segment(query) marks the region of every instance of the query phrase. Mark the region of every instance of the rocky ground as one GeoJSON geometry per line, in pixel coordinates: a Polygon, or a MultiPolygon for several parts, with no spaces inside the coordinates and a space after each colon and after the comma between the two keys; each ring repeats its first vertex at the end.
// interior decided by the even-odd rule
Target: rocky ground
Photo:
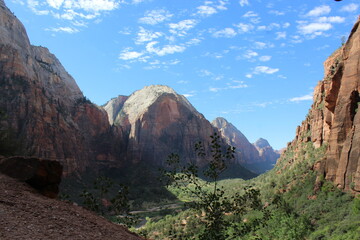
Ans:
{"type": "Polygon", "coordinates": [[[123,227],[110,222],[103,218],[93,213],[73,204],[53,199],[48,198],[39,194],[25,183],[20,182],[4,175],[0,174],[0,239],[90,239],[108,239],[131,240],[137,240],[144,239],[132,233],[123,227]]]}

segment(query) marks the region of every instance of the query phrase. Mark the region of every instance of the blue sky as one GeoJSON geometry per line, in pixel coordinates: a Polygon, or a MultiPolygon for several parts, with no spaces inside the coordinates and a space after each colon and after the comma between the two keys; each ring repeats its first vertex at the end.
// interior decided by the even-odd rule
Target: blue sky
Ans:
{"type": "Polygon", "coordinates": [[[343,36],[347,37],[360,12],[360,3],[356,0],[345,0],[338,2],[331,0],[233,0],[49,0],[5,0],[6,4],[24,24],[32,44],[44,46],[57,56],[67,70],[75,79],[85,95],[92,101],[99,105],[118,95],[127,95],[147,85],[156,84],[168,85],[187,97],[192,104],[210,121],[218,116],[224,117],[231,122],[253,142],[262,137],[267,139],[274,148],[279,149],[294,138],[296,126],[304,119],[312,102],[312,92],[318,81],[323,78],[323,63],[330,54],[341,45],[343,36]]]}

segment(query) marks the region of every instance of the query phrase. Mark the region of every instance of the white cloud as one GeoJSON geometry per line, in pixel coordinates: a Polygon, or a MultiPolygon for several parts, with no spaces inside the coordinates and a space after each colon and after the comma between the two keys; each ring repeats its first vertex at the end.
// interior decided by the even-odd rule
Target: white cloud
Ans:
{"type": "Polygon", "coordinates": [[[248,0],[240,0],[239,3],[242,7],[247,6],[245,5],[249,5],[249,4],[248,0]]]}
{"type": "Polygon", "coordinates": [[[220,0],[218,5],[216,6],[215,7],[220,10],[227,10],[227,7],[224,7],[228,4],[229,4],[227,0],[223,1],[224,0],[220,0]]]}
{"type": "Polygon", "coordinates": [[[159,43],[155,41],[154,41],[147,44],[146,47],[147,52],[152,53],[154,53],[159,56],[163,56],[165,55],[177,53],[185,51],[186,48],[184,46],[176,45],[165,45],[164,47],[160,48],[155,48],[154,46],[159,43]]]}
{"type": "Polygon", "coordinates": [[[360,5],[353,3],[346,5],[341,8],[340,11],[345,12],[353,12],[358,11],[356,10],[360,7],[358,6],[360,5]]]}
{"type": "Polygon", "coordinates": [[[232,28],[226,28],[222,30],[220,30],[218,31],[213,33],[213,37],[218,38],[224,37],[225,38],[231,38],[236,36],[237,35],[236,31],[232,28]]]}
{"type": "Polygon", "coordinates": [[[287,28],[291,25],[289,24],[291,23],[288,22],[284,23],[282,27],[285,28],[287,28]]]}
{"type": "Polygon", "coordinates": [[[195,96],[195,94],[191,93],[186,93],[188,94],[183,94],[183,96],[187,98],[195,96]]]}
{"type": "Polygon", "coordinates": [[[217,13],[217,10],[213,7],[205,5],[197,7],[198,10],[197,13],[198,14],[202,16],[209,16],[213,14],[217,13]]]}
{"type": "Polygon", "coordinates": [[[140,31],[138,32],[137,37],[135,43],[138,44],[142,44],[146,42],[152,41],[154,39],[161,37],[163,34],[160,32],[153,32],[149,30],[147,30],[142,27],[140,27],[140,31]]]}
{"type": "Polygon", "coordinates": [[[253,28],[254,30],[254,26],[251,24],[240,23],[235,25],[234,26],[238,28],[238,32],[241,33],[246,33],[252,30],[253,28]]]}
{"type": "Polygon", "coordinates": [[[126,60],[131,60],[136,59],[142,56],[143,56],[144,53],[141,52],[131,51],[132,50],[128,48],[126,49],[121,53],[120,52],[119,59],[126,60]]]}
{"type": "Polygon", "coordinates": [[[270,61],[272,57],[273,56],[262,56],[258,58],[260,59],[259,60],[263,62],[270,61]]]}
{"type": "Polygon", "coordinates": [[[295,97],[288,100],[292,102],[306,101],[313,100],[313,96],[310,94],[306,95],[299,97],[295,97]]]}
{"type": "Polygon", "coordinates": [[[110,11],[116,9],[119,5],[119,1],[113,0],[66,0],[58,7],[62,7],[66,9],[80,9],[88,12],[110,11]]]}
{"type": "Polygon", "coordinates": [[[71,34],[79,32],[79,30],[75,28],[71,27],[60,27],[56,28],[49,28],[44,30],[55,32],[62,32],[71,34]]]}
{"type": "Polygon", "coordinates": [[[266,26],[267,25],[262,25],[257,27],[257,30],[261,30],[270,31],[274,29],[278,29],[281,28],[281,25],[277,23],[270,23],[270,24],[266,26]]]}
{"type": "Polygon", "coordinates": [[[276,32],[276,38],[275,39],[277,40],[282,39],[286,39],[286,35],[287,36],[286,32],[276,32]]]}
{"type": "Polygon", "coordinates": [[[323,32],[326,31],[330,30],[332,27],[333,26],[329,23],[308,23],[310,24],[300,25],[299,24],[298,28],[301,34],[306,35],[313,34],[318,35],[322,35],[323,32]]]}
{"type": "Polygon", "coordinates": [[[254,73],[255,74],[262,74],[260,73],[267,74],[273,74],[279,71],[279,69],[277,68],[271,68],[267,66],[257,66],[256,68],[255,66],[254,73]]]}
{"type": "Polygon", "coordinates": [[[58,9],[60,8],[64,1],[65,0],[46,0],[46,1],[49,5],[49,6],[53,8],[58,9]]]}
{"type": "Polygon", "coordinates": [[[254,76],[251,74],[246,74],[245,77],[250,79],[251,78],[254,76]]]}
{"type": "Polygon", "coordinates": [[[158,10],[146,11],[145,16],[139,19],[139,22],[144,24],[155,25],[159,23],[163,22],[170,19],[173,15],[174,14],[170,14],[168,11],[162,9],[158,10]]]}
{"type": "Polygon", "coordinates": [[[324,5],[316,7],[307,13],[306,16],[313,17],[315,17],[328,14],[331,12],[331,8],[327,5],[324,5]]]}
{"type": "Polygon", "coordinates": [[[177,23],[170,23],[169,25],[170,29],[169,31],[173,34],[180,36],[185,36],[187,33],[187,31],[193,28],[194,28],[197,23],[196,20],[192,19],[185,19],[187,20],[183,20],[177,23]]]}
{"type": "Polygon", "coordinates": [[[239,81],[236,80],[232,81],[234,83],[228,84],[229,85],[228,88],[231,89],[247,88],[249,86],[243,81],[239,81]]]}
{"type": "Polygon", "coordinates": [[[258,41],[254,43],[254,48],[258,49],[273,48],[274,46],[274,44],[272,43],[266,43],[258,41]]]}
{"type": "Polygon", "coordinates": [[[336,16],[332,16],[330,17],[321,17],[318,19],[316,20],[319,22],[324,23],[328,22],[329,23],[342,23],[346,20],[345,19],[344,17],[336,16]]]}
{"type": "MultiPolygon", "coordinates": [[[[32,0],[27,0],[26,2],[28,7],[33,12],[38,15],[49,15],[55,18],[65,20],[71,21],[72,24],[81,27],[87,26],[86,20],[91,20],[96,18],[100,16],[104,12],[112,11],[118,8],[122,0],[46,0],[42,1],[32,0]],[[79,23],[82,22],[81,26],[76,23],[79,23]]],[[[73,33],[70,29],[65,29],[64,31],[67,31],[73,33]]],[[[60,27],[58,31],[63,31],[60,27]]],[[[79,32],[79,30],[75,32],[79,32]]]]}
{"type": "Polygon", "coordinates": [[[259,55],[257,52],[251,50],[247,50],[245,54],[243,56],[244,58],[249,59],[250,59],[259,55]]]}
{"type": "Polygon", "coordinates": [[[252,11],[249,11],[247,12],[242,16],[246,18],[253,17],[257,17],[258,15],[258,14],[252,11]]]}
{"type": "Polygon", "coordinates": [[[199,38],[194,38],[192,39],[191,39],[185,43],[187,46],[197,45],[203,40],[199,38]]]}

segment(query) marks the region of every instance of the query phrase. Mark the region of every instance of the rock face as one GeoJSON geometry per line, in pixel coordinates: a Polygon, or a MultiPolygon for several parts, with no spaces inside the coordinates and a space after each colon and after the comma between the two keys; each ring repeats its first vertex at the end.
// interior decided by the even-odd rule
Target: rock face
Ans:
{"type": "Polygon", "coordinates": [[[60,163],[56,161],[35,158],[13,157],[8,158],[0,159],[0,172],[1,172],[9,176],[28,183],[34,188],[44,195],[51,198],[56,198],[59,191],[59,185],[61,181],[62,171],[62,167],[60,163]]]}
{"type": "MultiPolygon", "coordinates": [[[[0,111],[6,113],[6,118],[1,120],[1,130],[6,129],[14,133],[18,141],[21,155],[50,159],[56,159],[64,165],[64,175],[83,170],[100,162],[113,162],[116,158],[109,145],[104,139],[116,136],[114,140],[121,139],[121,131],[110,126],[108,120],[106,112],[88,101],[83,95],[73,78],[67,73],[56,57],[45,48],[32,46],[29,41],[25,29],[18,19],[10,12],[2,1],[0,5],[0,111]]],[[[121,145],[117,147],[121,149],[121,145]]]]}
{"type": "Polygon", "coordinates": [[[254,145],[250,143],[246,137],[233,125],[223,118],[219,117],[212,121],[212,125],[218,129],[222,136],[225,140],[227,144],[236,147],[236,158],[238,163],[242,164],[249,169],[257,173],[261,173],[272,168],[274,164],[279,157],[279,154],[276,153],[265,139],[259,139],[254,145]]]}
{"type": "Polygon", "coordinates": [[[324,63],[325,73],[324,79],[319,82],[314,91],[314,102],[306,118],[296,130],[296,138],[288,146],[300,150],[303,142],[313,142],[314,147],[327,146],[327,151],[325,157],[319,164],[321,165],[320,169],[324,174],[327,179],[333,181],[340,189],[351,190],[360,192],[360,116],[358,112],[360,101],[359,90],[360,92],[360,36],[359,19],[355,24],[346,43],[332,54],[324,63]]]}
{"type": "Polygon", "coordinates": [[[270,164],[272,167],[280,156],[281,155],[277,152],[279,151],[274,150],[266,139],[260,138],[253,144],[259,153],[260,158],[262,161],[262,162],[270,164]]]}
{"type": "MultiPolygon", "coordinates": [[[[122,128],[127,137],[127,146],[125,158],[133,164],[147,162],[148,164],[157,166],[162,165],[170,153],[177,153],[186,161],[194,160],[201,164],[206,164],[196,156],[194,149],[195,143],[201,141],[207,144],[210,136],[215,130],[202,114],[198,113],[195,109],[184,96],[178,94],[172,89],[166,86],[156,85],[152,85],[135,92],[125,100],[122,96],[112,100],[105,105],[109,117],[112,117],[114,125],[122,128]]],[[[204,145],[208,150],[208,144],[204,145]]]]}

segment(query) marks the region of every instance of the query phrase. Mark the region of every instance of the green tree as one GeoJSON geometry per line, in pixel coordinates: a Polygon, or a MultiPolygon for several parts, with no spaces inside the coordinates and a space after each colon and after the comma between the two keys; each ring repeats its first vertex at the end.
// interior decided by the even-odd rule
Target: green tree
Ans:
{"type": "MultiPolygon", "coordinates": [[[[211,137],[211,145],[210,143],[211,154],[208,166],[203,172],[203,174],[207,180],[201,180],[199,177],[199,167],[194,163],[181,164],[179,155],[175,154],[170,154],[166,162],[168,166],[167,170],[162,170],[163,175],[167,183],[194,197],[194,201],[187,204],[189,208],[199,213],[203,227],[199,227],[201,232],[199,236],[199,240],[224,240],[228,238],[233,239],[237,236],[244,235],[265,222],[268,217],[268,211],[262,207],[259,191],[251,187],[244,188],[244,194],[236,193],[231,196],[227,196],[223,187],[219,187],[218,183],[220,175],[226,169],[227,163],[234,160],[235,148],[230,146],[222,147],[220,137],[216,132],[211,137]],[[255,210],[262,213],[262,217],[254,221],[240,225],[235,222],[244,221],[243,217],[249,212],[255,210]],[[232,231],[228,231],[231,227],[232,231]]],[[[200,142],[195,145],[195,150],[198,157],[207,158],[204,145],[200,142]]]]}

